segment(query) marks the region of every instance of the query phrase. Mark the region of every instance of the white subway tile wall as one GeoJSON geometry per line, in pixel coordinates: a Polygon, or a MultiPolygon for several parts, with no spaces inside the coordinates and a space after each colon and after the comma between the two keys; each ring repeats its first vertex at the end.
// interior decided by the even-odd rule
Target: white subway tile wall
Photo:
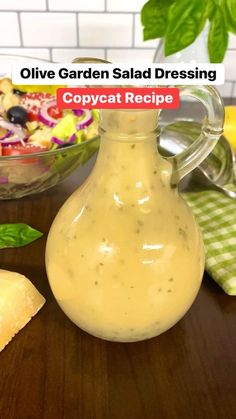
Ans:
{"type": "Polygon", "coordinates": [[[92,11],[104,11],[105,9],[105,5],[104,0],[67,0],[63,1],[53,0],[48,0],[48,6],[49,10],[56,11],[87,11],[85,12],[92,11]]]}
{"type": "Polygon", "coordinates": [[[120,12],[140,12],[141,9],[145,2],[146,1],[140,0],[107,0],[107,11],[120,12]]]}
{"type": "Polygon", "coordinates": [[[31,57],[47,60],[51,59],[50,58],[50,53],[49,49],[45,48],[36,48],[38,49],[32,48],[12,48],[10,49],[0,48],[0,55],[4,54],[8,54],[20,56],[25,57],[31,57]]]}
{"type": "Polygon", "coordinates": [[[79,41],[81,47],[132,47],[132,29],[133,19],[132,14],[108,13],[86,13],[82,14],[80,13],[78,17],[79,41]]]}
{"type": "Polygon", "coordinates": [[[42,47],[46,46],[50,47],[66,47],[64,46],[73,47],[77,46],[76,14],[72,13],[29,13],[21,12],[20,16],[22,35],[22,42],[24,46],[29,47],[35,46],[36,47],[42,47]]]}
{"type": "Polygon", "coordinates": [[[229,41],[229,49],[236,49],[236,36],[232,34],[230,34],[229,41]]]}
{"type": "Polygon", "coordinates": [[[224,85],[218,86],[216,86],[217,90],[219,91],[223,98],[224,97],[232,97],[233,88],[234,86],[233,87],[233,82],[225,82],[224,85]]]}
{"type": "MultiPolygon", "coordinates": [[[[146,0],[8,0],[0,0],[0,21],[1,33],[5,35],[0,38],[0,54],[12,54],[30,56],[37,58],[49,59],[58,62],[67,62],[78,56],[94,56],[116,62],[151,62],[158,42],[157,40],[144,42],[142,38],[142,27],[140,21],[140,11],[146,0]]],[[[230,35],[229,48],[225,59],[226,75],[226,85],[218,87],[222,95],[226,97],[236,97],[236,36],[230,35]]]]}
{"type": "Polygon", "coordinates": [[[148,63],[152,62],[153,57],[155,50],[156,49],[145,49],[147,50],[139,49],[108,49],[107,52],[107,60],[113,62],[117,62],[122,63],[126,62],[139,63],[141,62],[148,63]]]}
{"type": "Polygon", "coordinates": [[[236,83],[234,83],[234,85],[232,95],[233,98],[236,98],[236,83]]]}
{"type": "Polygon", "coordinates": [[[0,42],[0,46],[19,46],[21,45],[20,32],[18,14],[13,12],[0,12],[0,23],[1,33],[0,42]]]}
{"type": "Polygon", "coordinates": [[[37,11],[42,10],[46,10],[46,1],[48,0],[0,0],[0,10],[10,10],[19,11],[28,10],[32,11],[35,10],[37,11]]]}
{"type": "Polygon", "coordinates": [[[226,80],[231,81],[236,81],[236,49],[234,50],[228,50],[224,61],[225,65],[225,76],[226,80]]]}

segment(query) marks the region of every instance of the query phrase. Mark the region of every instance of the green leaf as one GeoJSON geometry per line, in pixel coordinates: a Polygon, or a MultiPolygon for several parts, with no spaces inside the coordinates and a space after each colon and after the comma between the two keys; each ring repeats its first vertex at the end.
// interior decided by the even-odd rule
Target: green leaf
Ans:
{"type": "Polygon", "coordinates": [[[194,42],[196,38],[202,30],[206,22],[207,14],[207,4],[206,0],[182,0],[178,1],[171,6],[169,10],[168,23],[167,29],[165,35],[165,55],[167,56],[177,52],[185,48],[194,42]]]}
{"type": "Polygon", "coordinates": [[[236,34],[236,0],[224,0],[224,4],[225,3],[222,8],[222,12],[223,11],[226,24],[228,30],[235,34],[236,34]]]}
{"type": "Polygon", "coordinates": [[[21,247],[26,245],[36,240],[44,234],[26,224],[22,223],[16,223],[14,224],[0,224],[0,249],[7,248],[21,247]]]}
{"type": "Polygon", "coordinates": [[[234,33],[235,35],[236,33],[236,0],[209,0],[214,2],[218,8],[220,8],[221,11],[224,17],[225,27],[226,25],[227,31],[234,33]]]}
{"type": "Polygon", "coordinates": [[[211,23],[208,38],[208,51],[211,63],[219,63],[223,61],[225,53],[227,49],[228,43],[228,34],[224,19],[223,13],[221,12],[220,8],[217,8],[212,18],[211,19],[211,23]]]}
{"type": "Polygon", "coordinates": [[[207,3],[207,7],[206,11],[207,19],[208,17],[210,21],[213,16],[215,12],[216,6],[216,4],[214,0],[208,0],[207,3]]]}
{"type": "Polygon", "coordinates": [[[164,36],[166,30],[167,24],[168,14],[168,10],[170,6],[175,0],[149,0],[143,7],[141,11],[141,22],[144,27],[143,30],[143,37],[145,41],[147,40],[159,38],[164,36]]]}

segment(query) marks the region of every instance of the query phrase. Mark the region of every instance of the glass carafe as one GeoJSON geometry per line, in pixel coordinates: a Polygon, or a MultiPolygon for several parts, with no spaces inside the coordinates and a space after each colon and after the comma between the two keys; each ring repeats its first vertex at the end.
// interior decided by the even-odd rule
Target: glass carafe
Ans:
{"type": "Polygon", "coordinates": [[[60,210],[53,223],[48,237],[46,253],[46,264],[49,281],[56,300],[69,318],[78,326],[93,335],[107,340],[127,342],[143,340],[159,335],[175,324],[187,311],[193,302],[199,290],[204,270],[204,255],[202,238],[195,220],[190,209],[178,193],[177,185],[179,180],[199,164],[211,151],[222,132],[223,118],[223,106],[220,98],[213,87],[181,87],[181,94],[187,94],[200,100],[205,106],[207,114],[199,139],[189,148],[176,157],[166,159],[160,156],[157,149],[158,126],[159,110],[101,110],[100,115],[100,131],[101,140],[100,149],[94,169],[82,186],[69,198],[60,210]]]}

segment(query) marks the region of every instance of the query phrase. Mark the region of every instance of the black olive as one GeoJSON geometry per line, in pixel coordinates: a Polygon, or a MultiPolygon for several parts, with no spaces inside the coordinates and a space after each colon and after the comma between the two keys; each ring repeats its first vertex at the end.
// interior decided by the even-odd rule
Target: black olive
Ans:
{"type": "Polygon", "coordinates": [[[20,106],[14,106],[10,108],[9,108],[7,112],[7,117],[10,122],[15,124],[19,124],[23,126],[27,122],[28,118],[27,112],[26,109],[20,106]]]}
{"type": "Polygon", "coordinates": [[[72,145],[71,143],[65,142],[64,144],[60,146],[60,148],[64,148],[68,147],[72,145]]]}
{"type": "Polygon", "coordinates": [[[22,90],[14,89],[13,88],[13,93],[19,96],[21,96],[25,94],[27,92],[20,91],[22,90]]]}

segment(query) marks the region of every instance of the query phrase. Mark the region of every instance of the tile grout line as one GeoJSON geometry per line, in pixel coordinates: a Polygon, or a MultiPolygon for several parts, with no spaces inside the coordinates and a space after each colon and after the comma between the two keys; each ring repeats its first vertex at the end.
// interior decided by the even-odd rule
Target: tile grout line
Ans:
{"type": "Polygon", "coordinates": [[[135,15],[133,12],[132,23],[132,42],[131,44],[133,49],[135,45],[135,15]]]}
{"type": "MultiPolygon", "coordinates": [[[[27,13],[25,14],[31,13],[36,14],[40,13],[61,14],[71,14],[75,13],[88,14],[103,14],[105,13],[110,14],[114,14],[114,15],[118,14],[131,15],[136,12],[128,11],[105,11],[103,10],[99,11],[97,10],[93,11],[89,10],[85,11],[75,10],[54,10],[50,9],[46,10],[47,9],[43,10],[21,10],[18,12],[23,13],[27,13]]],[[[6,10],[0,10],[1,14],[7,13],[12,12],[10,13],[15,13],[15,11],[10,9],[6,10]]]]}
{"type": "Polygon", "coordinates": [[[17,13],[17,17],[19,30],[20,46],[23,47],[24,47],[23,42],[22,28],[21,23],[20,13],[18,11],[17,13]]]}
{"type": "Polygon", "coordinates": [[[79,29],[79,13],[76,13],[76,36],[77,42],[76,40],[77,44],[77,48],[78,47],[80,46],[80,42],[79,29]]]}
{"type": "Polygon", "coordinates": [[[232,100],[231,101],[231,105],[233,103],[234,95],[235,93],[236,95],[236,84],[233,80],[232,85],[232,86],[230,95],[232,100]]]}
{"type": "MultiPolygon", "coordinates": [[[[80,46],[80,49],[106,49],[106,48],[112,50],[128,50],[147,51],[155,51],[155,47],[151,48],[152,47],[135,47],[135,48],[126,46],[122,47],[123,46],[116,47],[118,46],[111,47],[113,46],[106,46],[102,45],[104,46],[80,46]]],[[[52,48],[61,50],[64,49],[69,49],[67,50],[75,49],[78,47],[76,46],[68,46],[60,47],[55,45],[47,46],[49,45],[35,46],[33,45],[29,46],[25,45],[24,48],[35,49],[45,49],[52,48]]],[[[13,46],[13,45],[4,45],[0,46],[1,49],[12,49],[17,47],[17,45],[13,46]]],[[[153,64],[151,61],[149,64],[153,64]]]]}
{"type": "Polygon", "coordinates": [[[48,48],[49,52],[49,58],[50,62],[53,62],[53,58],[52,47],[50,47],[48,48]]]}

